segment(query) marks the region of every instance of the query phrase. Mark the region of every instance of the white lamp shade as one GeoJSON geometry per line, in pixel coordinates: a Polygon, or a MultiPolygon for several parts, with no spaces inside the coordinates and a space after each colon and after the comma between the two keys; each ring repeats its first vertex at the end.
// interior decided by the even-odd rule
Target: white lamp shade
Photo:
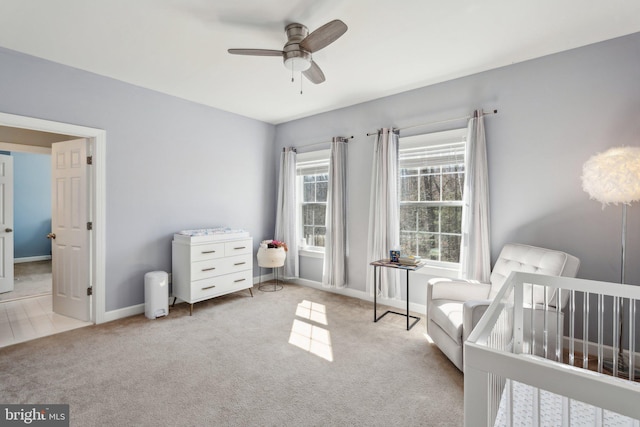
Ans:
{"type": "Polygon", "coordinates": [[[620,203],[629,204],[634,201],[640,200],[640,147],[615,147],[591,157],[583,166],[582,184],[583,190],[589,194],[591,199],[595,199],[605,205],[611,203],[616,204],[620,203]]]}

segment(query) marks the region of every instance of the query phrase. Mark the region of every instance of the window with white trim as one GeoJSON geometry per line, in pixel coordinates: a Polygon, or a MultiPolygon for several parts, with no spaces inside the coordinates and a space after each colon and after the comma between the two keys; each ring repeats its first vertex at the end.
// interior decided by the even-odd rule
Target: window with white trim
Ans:
{"type": "Polygon", "coordinates": [[[301,247],[313,250],[324,251],[326,230],[326,211],[329,171],[330,149],[297,154],[297,180],[296,184],[298,199],[298,228],[301,239],[301,247]]]}
{"type": "Polygon", "coordinates": [[[461,225],[463,204],[462,195],[464,183],[466,138],[467,130],[463,129],[400,138],[399,153],[400,240],[402,256],[410,255],[419,256],[432,263],[452,266],[460,262],[461,225]]]}

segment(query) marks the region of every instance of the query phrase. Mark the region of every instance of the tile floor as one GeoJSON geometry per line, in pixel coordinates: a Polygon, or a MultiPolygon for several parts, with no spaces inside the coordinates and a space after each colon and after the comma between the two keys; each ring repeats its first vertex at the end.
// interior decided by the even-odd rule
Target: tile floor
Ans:
{"type": "Polygon", "coordinates": [[[84,322],[54,313],[52,309],[52,295],[45,295],[0,303],[0,348],[26,341],[90,325],[90,322],[84,322]]]}

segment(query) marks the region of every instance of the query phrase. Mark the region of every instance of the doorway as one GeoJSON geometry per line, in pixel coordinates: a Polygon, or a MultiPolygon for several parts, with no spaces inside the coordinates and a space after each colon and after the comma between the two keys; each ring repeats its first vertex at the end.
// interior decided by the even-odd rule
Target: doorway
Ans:
{"type": "MultiPolygon", "coordinates": [[[[12,212],[13,221],[5,217],[5,222],[10,221],[14,230],[10,233],[12,250],[6,251],[9,258],[4,264],[13,265],[13,272],[7,272],[10,287],[2,288],[9,291],[0,294],[0,347],[11,345],[89,325],[87,315],[78,316],[68,310],[56,308],[56,296],[60,293],[53,290],[52,250],[58,247],[46,238],[52,228],[53,212],[52,199],[52,184],[56,175],[52,170],[51,154],[47,153],[27,153],[12,151],[4,155],[13,159],[12,179],[6,179],[4,191],[13,194],[12,198],[6,200],[12,212]]],[[[6,133],[0,130],[0,141],[11,139],[6,133]]],[[[89,301],[84,301],[84,312],[89,313],[89,301]]],[[[68,136],[60,135],[58,139],[68,139],[68,136]]],[[[24,137],[35,137],[31,132],[24,137]]],[[[61,280],[57,280],[58,288],[61,280]]]]}
{"type": "MultiPolygon", "coordinates": [[[[90,323],[102,323],[108,320],[105,309],[105,223],[106,199],[105,194],[106,134],[104,130],[8,114],[0,113],[0,127],[62,135],[74,138],[86,138],[89,142],[92,165],[89,170],[88,191],[90,197],[89,210],[93,226],[89,247],[89,284],[93,293],[90,299],[90,323]]],[[[10,151],[51,150],[51,142],[36,143],[18,142],[4,143],[1,148],[10,151]]]]}
{"type": "MultiPolygon", "coordinates": [[[[5,191],[13,197],[6,196],[4,202],[12,212],[11,218],[5,218],[5,222],[11,223],[12,232],[4,234],[5,243],[4,252],[8,259],[2,262],[6,263],[5,282],[0,291],[0,302],[8,301],[47,294],[51,294],[52,287],[51,268],[51,244],[46,237],[51,227],[51,183],[52,178],[50,153],[31,153],[3,150],[0,159],[12,159],[11,178],[5,177],[5,191]],[[9,269],[13,265],[13,275],[9,269]]],[[[0,141],[14,140],[0,129],[0,141]]]]}

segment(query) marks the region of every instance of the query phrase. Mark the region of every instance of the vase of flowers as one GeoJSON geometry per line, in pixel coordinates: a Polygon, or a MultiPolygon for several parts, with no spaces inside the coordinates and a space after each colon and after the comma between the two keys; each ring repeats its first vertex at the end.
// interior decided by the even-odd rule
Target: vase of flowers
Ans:
{"type": "Polygon", "coordinates": [[[263,240],[260,245],[257,254],[258,264],[260,267],[271,268],[283,267],[286,257],[286,253],[288,250],[286,243],[276,240],[263,240]]]}

